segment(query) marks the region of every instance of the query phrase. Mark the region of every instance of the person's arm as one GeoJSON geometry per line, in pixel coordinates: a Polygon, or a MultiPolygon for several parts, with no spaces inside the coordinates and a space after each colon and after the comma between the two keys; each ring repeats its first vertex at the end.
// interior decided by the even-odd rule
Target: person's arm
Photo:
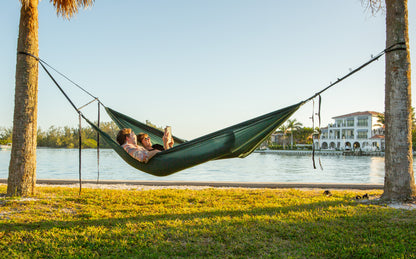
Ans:
{"type": "Polygon", "coordinates": [[[164,146],[165,150],[169,149],[173,147],[174,143],[173,137],[171,136],[171,132],[165,129],[165,132],[162,139],[163,139],[164,146]]]}
{"type": "Polygon", "coordinates": [[[121,146],[134,158],[141,162],[147,163],[151,157],[152,158],[158,151],[159,153],[159,150],[148,151],[143,147],[140,146],[126,145],[121,146]]]}
{"type": "Polygon", "coordinates": [[[146,163],[155,155],[159,152],[161,151],[156,149],[155,149],[151,151],[149,151],[147,152],[147,156],[145,160],[143,161],[146,163]]]}

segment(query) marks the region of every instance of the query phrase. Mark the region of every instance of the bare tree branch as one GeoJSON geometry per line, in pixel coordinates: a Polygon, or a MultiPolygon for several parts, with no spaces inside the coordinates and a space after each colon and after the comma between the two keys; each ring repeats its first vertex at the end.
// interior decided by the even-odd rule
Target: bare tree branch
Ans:
{"type": "Polygon", "coordinates": [[[384,14],[386,10],[385,3],[383,0],[361,0],[362,7],[363,5],[365,9],[365,11],[371,11],[371,14],[374,16],[380,11],[384,14]]]}

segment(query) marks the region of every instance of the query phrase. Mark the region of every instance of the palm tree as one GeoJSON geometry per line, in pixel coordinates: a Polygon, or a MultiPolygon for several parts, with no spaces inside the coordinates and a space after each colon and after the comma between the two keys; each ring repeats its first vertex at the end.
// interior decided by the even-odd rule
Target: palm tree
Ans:
{"type": "Polygon", "coordinates": [[[407,0],[390,0],[386,1],[378,0],[362,0],[373,13],[373,14],[382,9],[384,2],[386,11],[386,47],[395,46],[392,51],[386,53],[385,90],[385,140],[386,144],[385,155],[385,172],[384,191],[381,199],[388,201],[404,201],[416,198],[416,186],[414,180],[411,131],[412,131],[412,121],[411,98],[409,94],[411,92],[410,83],[410,60],[408,26],[408,19],[407,0]]]}
{"type": "Polygon", "coordinates": [[[296,119],[290,120],[290,118],[287,122],[286,126],[288,131],[290,131],[291,137],[291,149],[293,149],[293,132],[300,129],[302,125],[302,123],[298,122],[296,119]]]}
{"type": "Polygon", "coordinates": [[[386,142],[385,159],[385,172],[384,191],[381,199],[389,201],[403,201],[411,199],[416,196],[416,186],[414,180],[411,131],[412,131],[411,109],[410,84],[410,58],[408,28],[408,19],[407,0],[390,0],[386,2],[386,46],[388,47],[399,43],[393,51],[386,53],[385,100],[385,138],[386,142]]]}
{"type": "MultiPolygon", "coordinates": [[[[12,196],[20,196],[31,195],[35,193],[36,173],[36,154],[37,118],[38,86],[38,61],[33,57],[19,53],[24,52],[38,57],[38,4],[39,0],[20,0],[21,4],[18,42],[17,51],[15,94],[15,103],[13,123],[13,142],[9,167],[7,195],[12,196]]],[[[69,19],[78,12],[79,7],[86,7],[92,5],[95,0],[50,0],[53,4],[57,11],[57,14],[69,19]]]]}
{"type": "Polygon", "coordinates": [[[278,132],[283,133],[283,149],[285,149],[285,143],[286,135],[288,131],[288,130],[287,126],[283,124],[284,125],[282,125],[278,128],[278,132]]]}
{"type": "Polygon", "coordinates": [[[375,126],[379,126],[383,128],[385,127],[385,117],[383,113],[381,113],[376,116],[377,118],[377,124],[375,124],[375,126]]]}

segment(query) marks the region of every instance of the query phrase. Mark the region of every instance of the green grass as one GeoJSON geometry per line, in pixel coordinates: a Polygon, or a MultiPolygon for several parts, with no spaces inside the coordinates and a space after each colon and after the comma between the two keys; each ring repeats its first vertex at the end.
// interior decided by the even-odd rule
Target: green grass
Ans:
{"type": "MultiPolygon", "coordinates": [[[[416,211],[399,210],[377,205],[362,204],[353,200],[356,195],[363,195],[365,191],[332,191],[333,197],[324,196],[322,191],[313,190],[227,189],[182,190],[168,189],[142,191],[132,190],[115,190],[83,189],[81,196],[77,188],[37,187],[37,196],[32,199],[13,199],[4,197],[0,199],[0,258],[99,258],[179,258],[183,257],[234,258],[387,258],[416,258],[416,211]]],[[[371,197],[380,195],[382,191],[369,191],[371,197]]],[[[0,185],[0,194],[6,194],[6,185],[0,185]]]]}

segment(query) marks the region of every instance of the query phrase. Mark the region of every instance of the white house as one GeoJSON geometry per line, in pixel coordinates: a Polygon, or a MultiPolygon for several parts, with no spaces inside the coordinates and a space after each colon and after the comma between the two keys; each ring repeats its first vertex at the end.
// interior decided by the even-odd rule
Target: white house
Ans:
{"type": "Polygon", "coordinates": [[[363,112],[357,112],[349,114],[333,117],[334,123],[328,125],[327,127],[321,128],[321,133],[319,141],[315,142],[315,148],[319,149],[346,150],[355,150],[374,151],[378,150],[383,151],[385,147],[384,134],[384,130],[382,126],[377,123],[379,113],[372,111],[365,111],[363,112]]]}

